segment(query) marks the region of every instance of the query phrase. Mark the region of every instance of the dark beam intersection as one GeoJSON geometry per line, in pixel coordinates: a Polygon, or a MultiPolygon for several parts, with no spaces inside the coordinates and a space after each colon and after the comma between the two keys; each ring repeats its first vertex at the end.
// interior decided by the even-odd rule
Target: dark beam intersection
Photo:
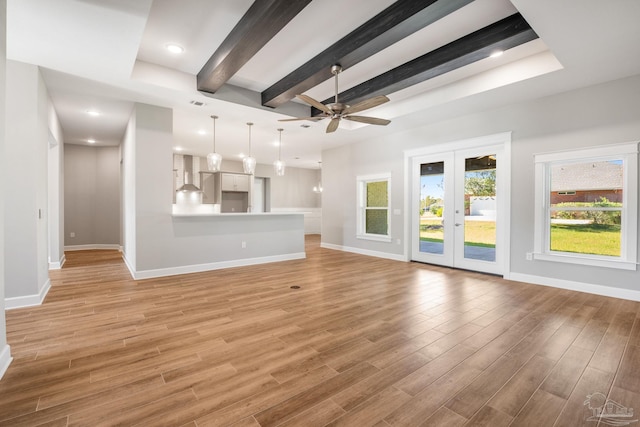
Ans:
{"type": "Polygon", "coordinates": [[[312,0],[259,0],[254,2],[245,14],[199,72],[197,76],[197,89],[203,92],[214,93],[224,84],[265,45],[274,36],[303,9],[309,4],[312,0]]]}
{"type": "MultiPolygon", "coordinates": [[[[340,93],[339,98],[340,102],[352,105],[370,97],[390,94],[488,57],[493,52],[497,50],[505,50],[520,45],[538,38],[538,36],[521,15],[517,13],[421,56],[340,93]]],[[[312,107],[312,116],[319,115],[320,111],[312,107]]],[[[333,102],[333,96],[321,102],[326,103],[333,102]]]]}
{"type": "Polygon", "coordinates": [[[474,0],[398,0],[390,6],[273,85],[262,92],[262,105],[276,107],[332,77],[331,66],[335,64],[341,64],[343,71],[415,32],[468,4],[474,0]]]}

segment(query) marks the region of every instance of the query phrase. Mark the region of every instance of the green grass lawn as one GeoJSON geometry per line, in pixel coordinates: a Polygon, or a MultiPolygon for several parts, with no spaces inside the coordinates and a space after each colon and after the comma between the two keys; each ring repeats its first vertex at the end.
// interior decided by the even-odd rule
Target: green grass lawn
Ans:
{"type": "MultiPolygon", "coordinates": [[[[495,238],[496,234],[495,227],[495,222],[489,221],[465,221],[465,245],[487,247],[495,247],[495,238]]],[[[420,240],[434,242],[443,242],[443,231],[440,220],[428,220],[422,219],[421,223],[420,240]]]]}
{"type": "Polygon", "coordinates": [[[620,225],[575,224],[551,224],[551,250],[556,251],[611,256],[620,256],[621,252],[621,240],[620,225]]]}
{"type": "MultiPolygon", "coordinates": [[[[621,246],[620,225],[574,224],[551,224],[551,250],[556,251],[611,256],[620,256],[621,246]]],[[[483,221],[465,221],[465,245],[488,247],[495,247],[495,222],[483,221]]],[[[420,241],[443,242],[443,230],[440,221],[421,219],[420,241]]]]}

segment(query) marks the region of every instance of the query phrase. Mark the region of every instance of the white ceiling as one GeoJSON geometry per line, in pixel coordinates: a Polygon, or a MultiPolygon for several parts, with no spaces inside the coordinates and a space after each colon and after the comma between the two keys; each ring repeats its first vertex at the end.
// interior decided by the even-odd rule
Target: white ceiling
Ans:
{"type": "MultiPolygon", "coordinates": [[[[392,101],[365,114],[393,120],[388,127],[366,126],[351,122],[343,124],[335,134],[325,134],[326,122],[277,122],[306,111],[293,101],[275,111],[258,105],[255,96],[390,5],[393,0],[314,0],[259,52],[213,97],[203,95],[194,88],[197,73],[253,2],[249,0],[8,0],[7,35],[7,58],[39,65],[60,119],[66,143],[83,144],[91,137],[100,145],[119,145],[135,101],[173,108],[175,144],[191,154],[205,155],[212,147],[212,114],[217,115],[217,150],[226,158],[236,158],[249,147],[246,122],[253,122],[252,136],[253,154],[260,163],[271,163],[277,155],[277,128],[284,127],[282,157],[291,166],[317,168],[323,149],[363,140],[482,109],[492,108],[640,73],[640,3],[636,0],[511,0],[478,0],[346,70],[340,76],[340,90],[347,89],[427,52],[519,11],[541,38],[512,49],[499,58],[489,58],[389,95],[392,101]],[[186,48],[181,55],[170,54],[164,47],[173,42],[186,48]],[[100,117],[90,117],[85,111],[94,109],[101,112],[100,117]],[[191,106],[192,99],[207,104],[202,107],[191,106]]],[[[333,81],[329,80],[305,92],[320,101],[333,95],[333,81]]]]}

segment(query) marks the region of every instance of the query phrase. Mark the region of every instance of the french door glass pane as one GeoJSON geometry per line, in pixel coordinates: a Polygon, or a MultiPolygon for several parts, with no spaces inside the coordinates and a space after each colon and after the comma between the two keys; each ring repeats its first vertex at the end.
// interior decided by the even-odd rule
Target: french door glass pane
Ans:
{"type": "Polygon", "coordinates": [[[496,189],[496,155],[486,155],[484,156],[465,158],[464,207],[464,258],[471,259],[496,262],[496,214],[497,210],[496,189]]]}
{"type": "Polygon", "coordinates": [[[444,201],[444,162],[434,162],[430,163],[421,164],[420,169],[420,210],[419,233],[420,239],[419,248],[421,252],[436,254],[444,254],[444,232],[443,223],[444,201]]]}

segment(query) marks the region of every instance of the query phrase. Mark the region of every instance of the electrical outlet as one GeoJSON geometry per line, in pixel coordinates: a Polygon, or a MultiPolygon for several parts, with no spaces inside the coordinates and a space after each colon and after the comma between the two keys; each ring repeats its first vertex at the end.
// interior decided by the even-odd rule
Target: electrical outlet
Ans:
{"type": "Polygon", "coordinates": [[[531,252],[527,252],[526,255],[526,260],[531,261],[533,260],[533,253],[531,252]]]}
{"type": "Polygon", "coordinates": [[[70,232],[70,236],[71,238],[75,238],[75,232],[70,232]]]}
{"type": "Polygon", "coordinates": [[[242,241],[241,244],[241,248],[245,249],[246,247],[246,241],[242,241]]]}

